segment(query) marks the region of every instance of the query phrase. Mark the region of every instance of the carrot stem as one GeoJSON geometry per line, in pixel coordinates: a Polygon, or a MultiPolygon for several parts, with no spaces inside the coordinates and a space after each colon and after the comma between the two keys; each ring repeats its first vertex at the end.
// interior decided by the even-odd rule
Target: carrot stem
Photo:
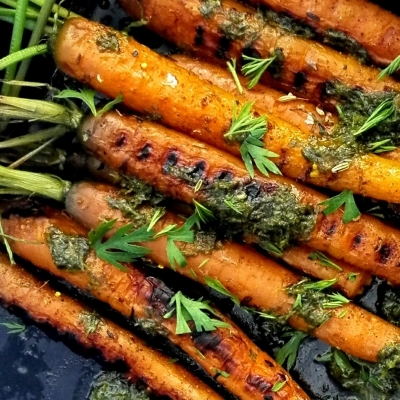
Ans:
{"type": "MultiPolygon", "coordinates": [[[[25,60],[29,59],[34,56],[47,53],[47,44],[42,44],[35,46],[26,48],[13,53],[1,59],[0,60],[0,71],[7,68],[5,79],[5,83],[6,85],[8,80],[13,80],[14,76],[7,73],[8,69],[12,66],[16,67],[16,63],[25,60]]],[[[5,91],[2,95],[6,95],[5,91]]],[[[10,93],[10,90],[6,91],[10,93]]]]}

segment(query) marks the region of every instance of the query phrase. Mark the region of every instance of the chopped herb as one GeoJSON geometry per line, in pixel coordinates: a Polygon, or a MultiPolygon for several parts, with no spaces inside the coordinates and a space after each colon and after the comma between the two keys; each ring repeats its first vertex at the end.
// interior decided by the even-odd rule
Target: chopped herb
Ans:
{"type": "Polygon", "coordinates": [[[353,194],[351,191],[346,189],[342,193],[320,203],[320,205],[326,206],[323,211],[324,215],[329,215],[338,210],[344,203],[345,209],[343,217],[343,222],[348,223],[355,220],[359,218],[361,214],[355,202],[353,194]]]}
{"type": "Polygon", "coordinates": [[[15,265],[15,261],[14,259],[12,250],[7,237],[4,232],[4,230],[2,225],[2,221],[1,212],[0,215],[0,236],[2,239],[5,247],[11,264],[15,265]]]}
{"type": "Polygon", "coordinates": [[[383,121],[390,117],[395,111],[395,105],[393,99],[386,99],[377,107],[364,123],[353,135],[357,136],[371,129],[376,126],[383,121]]]}
{"type": "Polygon", "coordinates": [[[359,274],[360,273],[349,273],[348,276],[348,280],[352,282],[354,282],[359,274]]]}
{"type": "Polygon", "coordinates": [[[203,180],[201,179],[199,179],[196,184],[194,188],[194,193],[198,192],[201,188],[203,184],[203,180]]]}
{"type": "Polygon", "coordinates": [[[224,201],[225,204],[234,211],[239,214],[242,214],[242,211],[237,207],[241,204],[238,202],[235,204],[233,200],[225,198],[224,201]]]}
{"type": "Polygon", "coordinates": [[[278,392],[280,390],[286,385],[287,381],[286,380],[282,382],[276,382],[271,389],[272,392],[278,392]]]}
{"type": "Polygon", "coordinates": [[[169,304],[171,307],[175,305],[173,309],[163,316],[166,318],[170,318],[176,313],[177,324],[176,327],[176,334],[183,334],[192,332],[187,322],[193,321],[197,332],[208,331],[212,331],[218,328],[229,328],[228,324],[222,321],[210,317],[209,313],[216,316],[217,314],[210,305],[208,301],[203,301],[200,299],[196,301],[190,299],[183,295],[181,291],[178,291],[172,298],[169,304]]]}
{"type": "Polygon", "coordinates": [[[327,297],[330,300],[327,302],[323,302],[321,306],[325,309],[330,309],[337,308],[349,303],[350,301],[342,295],[338,293],[334,293],[336,294],[328,294],[327,297]]]}
{"type": "Polygon", "coordinates": [[[387,76],[391,75],[398,71],[400,68],[400,55],[399,55],[390,63],[388,67],[387,67],[381,71],[378,77],[378,80],[380,80],[387,76]]]}
{"type": "Polygon", "coordinates": [[[349,310],[343,310],[338,316],[338,318],[342,319],[343,318],[347,315],[348,311],[349,310]]]}
{"type": "Polygon", "coordinates": [[[251,79],[247,86],[250,89],[257,85],[262,75],[275,60],[277,56],[276,55],[270,56],[272,57],[266,59],[250,57],[243,54],[242,56],[245,61],[247,61],[242,67],[242,71],[243,75],[251,79]]]}
{"type": "Polygon", "coordinates": [[[325,255],[321,252],[319,251],[315,251],[308,256],[308,259],[315,261],[318,261],[321,266],[328,267],[341,271],[342,271],[342,268],[333,262],[325,255]]]}
{"type": "Polygon", "coordinates": [[[101,110],[97,110],[95,104],[95,91],[86,88],[79,91],[68,89],[64,90],[53,97],[64,99],[68,99],[72,98],[81,100],[87,105],[94,116],[100,116],[106,112],[110,110],[116,105],[122,102],[123,99],[121,94],[115,99],[106,104],[101,110]]]}
{"type": "Polygon", "coordinates": [[[200,265],[197,267],[200,269],[207,263],[209,263],[207,262],[211,259],[207,259],[203,261],[202,261],[200,265]]]}
{"type": "Polygon", "coordinates": [[[95,332],[100,324],[101,320],[100,316],[95,312],[93,312],[83,311],[79,316],[79,321],[84,325],[85,329],[86,336],[87,336],[95,332]]]}
{"type": "Polygon", "coordinates": [[[302,298],[301,294],[297,294],[295,302],[293,304],[292,309],[294,309],[301,308],[302,306],[302,298]]]}
{"type": "Polygon", "coordinates": [[[225,378],[227,378],[231,375],[230,374],[224,371],[220,370],[216,368],[213,368],[215,372],[215,373],[217,376],[221,376],[225,378]]]}
{"type": "Polygon", "coordinates": [[[102,222],[96,229],[89,232],[89,243],[99,258],[113,265],[119,269],[127,272],[127,268],[122,265],[121,262],[131,262],[138,258],[143,257],[150,253],[152,251],[142,246],[134,245],[131,243],[144,242],[154,240],[155,232],[152,230],[148,231],[146,226],[133,231],[132,230],[132,224],[128,224],[117,229],[113,235],[102,244],[103,237],[115,226],[116,220],[112,220],[110,221],[102,222]]]}
{"type": "Polygon", "coordinates": [[[217,278],[213,278],[206,276],[205,279],[206,284],[211,288],[220,293],[230,298],[236,305],[240,305],[240,302],[238,296],[233,294],[227,290],[217,278]]]}
{"type": "Polygon", "coordinates": [[[286,102],[293,101],[297,99],[297,96],[293,95],[292,93],[288,93],[288,95],[281,96],[278,100],[280,102],[286,102]]]}
{"type": "Polygon", "coordinates": [[[199,350],[197,348],[193,347],[193,348],[202,359],[206,359],[205,355],[199,350]]]}
{"type": "Polygon", "coordinates": [[[276,318],[276,316],[267,312],[259,311],[249,307],[242,307],[244,308],[251,313],[256,314],[262,318],[270,320],[275,320],[276,318]]]}
{"type": "Polygon", "coordinates": [[[388,138],[380,141],[368,144],[367,149],[369,151],[378,154],[380,153],[392,151],[396,149],[397,147],[392,144],[392,139],[388,138]]]}
{"type": "Polygon", "coordinates": [[[192,268],[190,269],[190,273],[193,279],[198,280],[198,278],[196,274],[192,268]]]}
{"type": "Polygon", "coordinates": [[[300,283],[296,285],[302,285],[303,289],[306,290],[310,290],[321,291],[326,289],[334,285],[338,282],[338,278],[332,278],[334,279],[326,280],[321,280],[316,282],[304,283],[304,281],[298,282],[300,283]]]}
{"type": "Polygon", "coordinates": [[[195,206],[195,211],[198,216],[200,221],[204,223],[206,223],[215,218],[212,212],[207,208],[195,200],[193,200],[193,202],[195,206]]]}
{"type": "Polygon", "coordinates": [[[243,88],[240,81],[236,71],[236,58],[232,58],[231,61],[228,61],[227,64],[228,69],[231,73],[233,77],[235,83],[240,94],[243,94],[243,88]]]}
{"type": "Polygon", "coordinates": [[[9,334],[19,334],[23,333],[26,329],[26,326],[15,322],[2,322],[4,323],[0,323],[0,325],[5,326],[9,331],[6,333],[9,334]]]}
{"type": "Polygon", "coordinates": [[[275,356],[275,359],[279,365],[283,365],[286,361],[286,369],[289,370],[294,366],[298,352],[301,341],[308,335],[299,331],[293,332],[289,341],[280,349],[278,351],[275,356]]]}
{"type": "Polygon", "coordinates": [[[180,360],[177,358],[170,358],[168,361],[168,363],[172,363],[170,364],[178,362],[180,360]]]}
{"type": "Polygon", "coordinates": [[[269,252],[279,257],[281,257],[283,254],[281,250],[271,242],[264,241],[260,243],[259,242],[260,247],[269,252]]]}
{"type": "Polygon", "coordinates": [[[161,208],[157,208],[147,228],[147,230],[148,232],[152,230],[157,222],[163,217],[165,213],[165,209],[161,208]]]}

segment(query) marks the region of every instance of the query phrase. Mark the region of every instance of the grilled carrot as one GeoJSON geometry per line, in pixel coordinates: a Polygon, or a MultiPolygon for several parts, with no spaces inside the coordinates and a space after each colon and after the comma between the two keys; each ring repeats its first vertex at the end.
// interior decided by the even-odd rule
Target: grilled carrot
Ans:
{"type": "MultiPolygon", "coordinates": [[[[342,33],[349,39],[355,40],[366,52],[371,61],[379,65],[386,66],[400,53],[400,18],[375,4],[365,0],[339,0],[334,3],[315,1],[305,1],[293,0],[282,2],[278,0],[247,0],[255,6],[264,5],[277,12],[282,12],[310,26],[323,37],[325,42],[330,43],[329,36],[334,36],[338,33],[342,33]]],[[[346,37],[342,40],[346,43],[346,37]]],[[[346,48],[340,49],[346,51],[346,48]]]]}
{"type": "MultiPolygon", "coordinates": [[[[272,277],[276,267],[275,262],[261,255],[249,246],[244,247],[236,243],[225,242],[220,244],[214,249],[208,249],[196,252],[187,258],[188,263],[187,268],[180,268],[176,271],[194,279],[189,270],[207,262],[206,270],[227,271],[239,269],[244,278],[242,282],[231,278],[231,273],[227,274],[230,278],[227,283],[228,290],[239,296],[240,300],[251,299],[249,305],[275,311],[282,309],[288,311],[282,297],[278,293],[276,298],[269,293],[267,298],[263,298],[262,304],[256,303],[253,295],[255,286],[263,287],[272,285],[274,287],[284,287],[294,283],[293,278],[289,278],[290,274],[280,282],[269,282],[267,278],[263,278],[263,266],[270,271],[272,277]],[[243,253],[247,255],[244,259],[243,253]]],[[[119,210],[110,206],[110,199],[116,199],[129,202],[129,196],[125,196],[112,186],[90,182],[82,182],[74,185],[67,195],[65,203],[67,210],[76,221],[90,229],[95,229],[102,220],[117,220],[119,225],[123,225],[133,221],[119,210]]],[[[283,252],[282,259],[294,268],[320,279],[338,279],[335,288],[351,298],[363,292],[364,287],[371,282],[371,275],[352,266],[337,260],[333,260],[342,270],[322,266],[317,262],[308,258],[314,250],[306,246],[292,247],[283,252]],[[349,275],[355,278],[350,280],[349,275]]],[[[171,268],[166,251],[166,241],[164,236],[143,245],[153,251],[147,257],[156,264],[171,268]]],[[[174,213],[168,212],[156,223],[155,228],[158,233],[170,225],[182,225],[185,220],[174,213]]],[[[184,252],[188,252],[187,245],[178,245],[184,252]]],[[[222,280],[226,281],[226,277],[222,276],[222,280]]],[[[277,277],[285,274],[281,272],[277,277]]]]}
{"type": "MultiPolygon", "coordinates": [[[[290,311],[294,302],[294,297],[288,295],[286,289],[301,280],[299,276],[263,256],[250,247],[245,247],[235,243],[227,243],[207,254],[199,254],[187,257],[188,265],[184,268],[178,268],[177,272],[191,279],[195,279],[204,284],[206,277],[217,279],[244,304],[282,315],[290,311]]],[[[336,310],[328,321],[318,328],[311,326],[299,315],[290,318],[289,323],[295,328],[304,330],[334,346],[338,347],[350,354],[372,361],[376,361],[379,353],[386,345],[400,340],[400,330],[370,313],[350,303],[336,310]],[[379,341],[374,340],[379,334],[379,341]],[[346,314],[347,318],[342,317],[346,314]]],[[[130,221],[118,210],[110,208],[107,199],[118,195],[116,189],[106,185],[86,183],[74,185],[67,198],[67,205],[74,218],[91,228],[96,227],[101,220],[117,219],[119,225],[130,221]]],[[[165,239],[152,241],[145,245],[153,251],[148,257],[154,262],[168,267],[168,260],[165,250],[166,246],[165,239]]],[[[157,231],[169,224],[182,223],[173,213],[168,213],[155,227],[157,231]]],[[[301,258],[301,251],[296,254],[301,258]]]]}
{"type": "Polygon", "coordinates": [[[135,18],[146,18],[148,27],[175,44],[197,56],[220,63],[231,58],[241,59],[242,53],[268,58],[275,49],[281,49],[283,56],[282,66],[275,71],[276,79],[269,73],[264,74],[262,78],[285,92],[294,91],[301,97],[306,97],[313,102],[331,102],[331,99],[324,97],[324,89],[326,82],[339,81],[350,87],[361,87],[368,91],[377,91],[390,89],[399,90],[400,84],[389,78],[378,82],[379,69],[364,66],[351,56],[345,55],[318,43],[289,34],[275,27],[267,25],[261,17],[257,15],[256,11],[233,0],[221,0],[221,6],[206,7],[201,0],[181,0],[177,1],[159,0],[120,0],[121,4],[126,11],[135,18]]]}
{"type": "Polygon", "coordinates": [[[57,296],[52,288],[34,277],[18,265],[11,265],[5,254],[0,254],[0,298],[7,306],[17,306],[27,311],[30,317],[37,322],[50,324],[60,332],[72,334],[77,341],[86,347],[99,349],[106,360],[110,362],[114,362],[122,359],[129,368],[127,375],[128,379],[135,382],[139,381],[145,383],[155,394],[167,396],[172,399],[186,400],[221,399],[219,395],[214,392],[201,381],[178,364],[169,362],[168,358],[156,350],[149,347],[139,338],[108,320],[101,318],[94,331],[89,333],[85,321],[85,316],[94,314],[88,307],[64,294],[57,296]]]}
{"type": "MultiPolygon", "coordinates": [[[[400,274],[397,267],[400,257],[399,241],[400,232],[367,215],[362,216],[359,220],[344,224],[341,210],[326,216],[319,212],[314,224],[307,225],[308,215],[303,207],[311,206],[317,209],[320,202],[327,198],[323,195],[278,176],[260,177],[250,180],[242,163],[234,157],[168,129],[149,122],[142,122],[134,117],[123,117],[114,112],[97,118],[89,118],[82,124],[79,137],[84,146],[112,168],[121,171],[125,174],[137,176],[162,192],[191,204],[194,199],[204,203],[222,220],[227,217],[244,225],[250,222],[226,205],[223,188],[231,182],[239,187],[232,187],[227,194],[242,187],[248,202],[245,207],[250,207],[254,198],[261,202],[281,190],[289,190],[296,199],[292,207],[300,206],[299,213],[306,212],[293,227],[293,235],[310,246],[347,262],[363,270],[384,278],[396,285],[400,284],[400,274]],[[194,190],[196,182],[201,179],[205,183],[204,188],[198,191],[194,190]],[[296,227],[302,224],[306,232],[296,234],[296,227]]],[[[264,225],[268,222],[267,217],[259,230],[254,221],[249,225],[246,240],[253,242],[262,241],[264,225]]]]}
{"type": "Polygon", "coordinates": [[[90,251],[84,262],[85,268],[79,271],[58,268],[53,259],[48,240],[50,229],[57,229],[68,235],[87,235],[86,231],[61,212],[46,208],[42,217],[21,217],[13,215],[3,221],[3,227],[6,233],[16,238],[21,238],[25,241],[11,241],[11,246],[14,252],[39,267],[67,280],[77,287],[87,291],[97,298],[108,303],[111,307],[127,317],[134,317],[139,324],[151,325],[155,331],[167,336],[174,344],[180,347],[229,390],[242,399],[263,399],[268,395],[273,399],[307,399],[308,397],[290,377],[272,358],[262,351],[230,320],[219,313],[218,318],[230,325],[229,329],[219,328],[210,332],[202,332],[195,335],[186,334],[180,335],[175,334],[176,318],[164,318],[173,292],[160,281],[151,277],[146,277],[144,273],[132,266],[127,273],[122,271],[96,257],[94,252],[90,251]],[[272,391],[274,383],[287,380],[287,384],[277,392],[272,391]]]}
{"type": "MultiPolygon", "coordinates": [[[[205,82],[179,67],[176,63],[156,54],[127,36],[93,22],[74,18],[67,21],[61,29],[54,45],[54,55],[59,69],[112,98],[121,93],[126,105],[141,113],[149,114],[154,118],[160,118],[164,124],[191,135],[220,149],[239,155],[239,147],[226,142],[223,136],[229,129],[234,111],[236,97],[219,88],[205,82]],[[116,49],[103,50],[105,38],[118,45],[116,49]]],[[[302,148],[307,142],[310,135],[275,117],[271,113],[268,117],[268,132],[264,138],[265,146],[281,156],[273,160],[280,166],[283,173],[290,177],[308,181],[316,185],[325,186],[339,191],[347,189],[363,195],[394,202],[400,202],[400,190],[396,180],[400,174],[400,167],[397,163],[369,154],[354,158],[349,169],[340,173],[322,173],[310,176],[313,165],[302,155],[302,148]]],[[[244,104],[240,101],[238,108],[244,104]]],[[[255,109],[255,113],[263,113],[255,109]]]]}

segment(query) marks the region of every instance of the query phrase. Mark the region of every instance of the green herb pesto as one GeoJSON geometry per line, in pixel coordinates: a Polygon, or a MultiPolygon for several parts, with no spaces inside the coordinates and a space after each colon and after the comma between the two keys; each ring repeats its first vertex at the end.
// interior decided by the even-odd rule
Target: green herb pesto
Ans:
{"type": "Polygon", "coordinates": [[[343,169],[346,169],[346,163],[350,164],[353,158],[357,155],[373,151],[379,152],[380,150],[373,147],[378,143],[387,140],[386,146],[400,146],[400,114],[399,110],[400,98],[394,91],[366,93],[362,90],[348,87],[339,82],[327,82],[325,89],[326,95],[337,100],[340,106],[339,122],[330,135],[326,134],[311,137],[308,142],[301,150],[306,159],[318,165],[320,171],[325,172],[334,169],[344,163],[343,169]],[[385,100],[393,101],[395,112],[376,126],[360,135],[353,135],[376,109],[385,100]]]}
{"type": "MultiPolygon", "coordinates": [[[[226,229],[230,236],[256,236],[260,244],[266,242],[271,243],[280,249],[285,248],[296,242],[308,239],[315,225],[316,219],[316,210],[312,207],[300,203],[294,190],[287,185],[269,184],[264,184],[255,179],[233,179],[228,172],[225,176],[215,177],[213,181],[204,182],[201,188],[198,192],[201,196],[200,202],[214,213],[221,227],[226,229]],[[231,203],[235,204],[234,208],[230,206],[231,203]]],[[[163,172],[177,177],[194,187],[199,179],[194,167],[184,167],[175,165],[165,164],[163,172]]]]}
{"type": "Polygon", "coordinates": [[[96,44],[100,52],[112,52],[117,53],[120,51],[120,47],[118,38],[115,32],[110,31],[108,32],[103,34],[98,37],[96,41],[96,44]]]}
{"type": "Polygon", "coordinates": [[[85,332],[87,336],[95,332],[100,324],[101,320],[100,316],[95,312],[93,312],[83,311],[79,316],[79,320],[81,324],[83,324],[85,328],[85,332]]]}
{"type": "Polygon", "coordinates": [[[308,39],[312,39],[316,37],[316,33],[311,27],[306,24],[296,20],[284,13],[279,13],[269,9],[267,9],[264,14],[264,18],[267,23],[272,26],[276,26],[290,33],[303,38],[308,39]]]}
{"type": "Polygon", "coordinates": [[[291,286],[286,289],[288,294],[296,297],[300,294],[301,298],[301,304],[295,309],[294,313],[299,316],[303,317],[306,322],[313,328],[316,328],[322,325],[331,317],[332,313],[328,310],[323,308],[323,304],[330,301],[325,292],[305,288],[304,285],[310,284],[310,280],[304,280],[297,284],[291,286]]]}
{"type": "Polygon", "coordinates": [[[96,377],[95,381],[92,384],[89,400],[149,400],[150,398],[148,393],[144,390],[135,385],[130,383],[120,375],[115,372],[109,373],[102,373],[96,377]]]}
{"type": "MultiPolygon", "coordinates": [[[[169,333],[167,329],[163,327],[161,323],[156,320],[155,318],[163,318],[156,315],[154,317],[144,318],[135,318],[134,322],[136,327],[138,328],[148,335],[155,337],[160,335],[165,337],[169,336],[169,333]]],[[[149,314],[154,314],[154,313],[150,308],[149,310],[149,314]]]]}
{"type": "Polygon", "coordinates": [[[200,7],[200,12],[204,18],[208,19],[212,17],[214,15],[215,11],[221,9],[221,1],[219,0],[202,0],[200,7]]]}
{"type": "Polygon", "coordinates": [[[399,371],[394,368],[388,369],[388,364],[393,365],[393,361],[398,362],[399,358],[399,345],[389,345],[383,349],[379,356],[377,363],[371,363],[348,355],[334,348],[328,353],[317,359],[317,360],[326,364],[331,375],[344,387],[360,394],[363,399],[374,400],[386,400],[399,398],[400,390],[399,371]],[[396,348],[393,353],[393,346],[396,348]]]}
{"type": "Polygon", "coordinates": [[[360,63],[365,64],[369,61],[369,57],[368,53],[364,47],[356,40],[352,37],[341,31],[336,30],[332,29],[327,29],[323,34],[323,39],[324,43],[326,43],[339,50],[352,55],[356,57],[360,63]]]}
{"type": "Polygon", "coordinates": [[[257,13],[255,16],[252,14],[248,14],[234,10],[221,10],[220,13],[224,16],[223,21],[219,25],[220,32],[224,34],[227,39],[234,40],[241,40],[245,42],[245,47],[251,46],[260,36],[262,30],[265,25],[265,22],[261,13],[257,13]]]}
{"type": "Polygon", "coordinates": [[[380,305],[380,310],[386,320],[395,325],[400,327],[400,295],[399,291],[389,288],[384,292],[382,301],[380,305]]]}
{"type": "Polygon", "coordinates": [[[69,271],[81,271],[85,269],[85,261],[89,252],[89,244],[87,238],[76,235],[67,235],[57,228],[51,226],[46,233],[46,237],[53,261],[59,269],[65,269],[69,271]]]}
{"type": "Polygon", "coordinates": [[[217,235],[215,231],[210,229],[205,231],[203,230],[195,230],[195,239],[193,243],[189,243],[181,242],[180,247],[182,254],[186,257],[192,257],[196,256],[200,254],[207,254],[218,248],[222,247],[222,242],[217,239],[217,235]]]}

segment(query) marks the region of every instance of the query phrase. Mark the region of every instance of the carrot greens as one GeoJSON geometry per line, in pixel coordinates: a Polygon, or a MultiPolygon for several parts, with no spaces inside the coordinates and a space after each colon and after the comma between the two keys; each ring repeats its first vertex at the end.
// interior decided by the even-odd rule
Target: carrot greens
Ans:
{"type": "Polygon", "coordinates": [[[355,202],[353,194],[351,191],[346,189],[342,193],[320,203],[320,205],[326,206],[323,211],[324,215],[329,215],[336,211],[343,205],[345,206],[343,218],[343,222],[346,223],[356,220],[360,217],[361,214],[355,202]]]}
{"type": "Polygon", "coordinates": [[[381,71],[378,77],[378,80],[380,80],[387,76],[389,76],[393,74],[399,70],[400,68],[400,55],[399,55],[390,63],[388,67],[387,67],[381,71]]]}
{"type": "Polygon", "coordinates": [[[230,298],[236,305],[240,305],[240,302],[238,296],[233,294],[228,290],[227,290],[221,282],[216,278],[212,278],[206,275],[205,280],[206,284],[211,288],[216,291],[230,298]]]}
{"type": "Polygon", "coordinates": [[[251,78],[251,80],[248,84],[247,87],[250,89],[257,85],[261,77],[268,68],[275,60],[277,57],[276,55],[272,55],[272,56],[266,59],[250,57],[243,54],[242,56],[244,61],[247,63],[242,66],[242,72],[244,76],[251,78]]]}

